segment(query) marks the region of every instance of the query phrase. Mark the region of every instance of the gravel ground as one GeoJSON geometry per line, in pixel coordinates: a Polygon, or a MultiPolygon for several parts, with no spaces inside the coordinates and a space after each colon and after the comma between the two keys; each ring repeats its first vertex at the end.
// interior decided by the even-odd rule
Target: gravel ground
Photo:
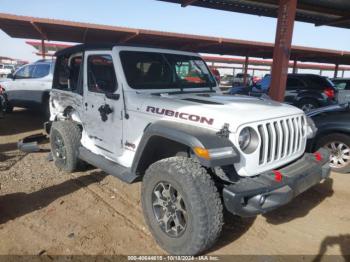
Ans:
{"type": "MultiPolygon", "coordinates": [[[[15,146],[18,140],[30,134],[41,132],[43,119],[38,113],[17,109],[13,114],[7,115],[4,119],[0,119],[0,254],[12,254],[89,255],[138,254],[146,255],[165,254],[162,250],[158,247],[145,226],[140,205],[140,183],[129,185],[96,169],[70,174],[61,173],[47,159],[48,143],[43,143],[43,152],[26,154],[18,151],[15,146]]],[[[215,255],[233,254],[238,255],[315,255],[319,254],[350,255],[350,194],[349,190],[350,175],[333,173],[332,178],[302,194],[286,206],[266,215],[247,219],[226,215],[223,233],[218,243],[207,253],[215,255]]]]}

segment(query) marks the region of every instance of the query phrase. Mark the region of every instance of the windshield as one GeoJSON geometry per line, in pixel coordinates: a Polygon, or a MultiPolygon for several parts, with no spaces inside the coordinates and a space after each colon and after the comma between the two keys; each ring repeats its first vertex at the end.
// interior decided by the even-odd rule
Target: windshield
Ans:
{"type": "Polygon", "coordinates": [[[216,82],[210,72],[206,64],[201,58],[193,56],[180,55],[160,53],[129,51],[120,51],[120,56],[126,78],[129,86],[135,89],[169,89],[173,88],[180,89],[189,88],[212,87],[216,86],[216,82]]]}
{"type": "Polygon", "coordinates": [[[13,66],[6,66],[5,64],[4,68],[7,69],[13,69],[13,66]]]}

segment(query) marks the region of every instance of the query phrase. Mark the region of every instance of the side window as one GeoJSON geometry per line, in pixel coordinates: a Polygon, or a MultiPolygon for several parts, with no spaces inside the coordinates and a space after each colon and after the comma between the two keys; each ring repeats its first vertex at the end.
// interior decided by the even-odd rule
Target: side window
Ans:
{"type": "Polygon", "coordinates": [[[299,80],[295,78],[290,78],[290,76],[287,80],[287,90],[291,90],[296,89],[303,87],[304,87],[304,83],[299,80]]]}
{"type": "Polygon", "coordinates": [[[62,56],[57,58],[55,66],[54,81],[53,88],[58,89],[64,90],[68,90],[69,69],[68,64],[68,57],[66,57],[62,56]]]}
{"type": "Polygon", "coordinates": [[[32,77],[35,78],[42,78],[48,75],[50,71],[50,64],[39,64],[35,65],[35,68],[34,68],[32,77]]]}
{"type": "Polygon", "coordinates": [[[82,64],[82,55],[73,54],[75,55],[58,57],[54,66],[54,73],[53,88],[58,89],[75,92],[76,93],[81,94],[83,93],[82,82],[82,77],[80,73],[81,68],[82,64]]]}
{"type": "Polygon", "coordinates": [[[81,66],[82,64],[82,55],[77,55],[79,56],[75,56],[70,59],[69,70],[70,71],[69,76],[69,89],[73,91],[77,91],[79,89],[80,83],[79,79],[81,66]]]}
{"type": "Polygon", "coordinates": [[[36,66],[33,65],[29,65],[25,66],[18,70],[15,75],[16,79],[27,79],[32,77],[34,67],[36,66]]]}
{"type": "Polygon", "coordinates": [[[87,62],[87,72],[88,90],[92,92],[103,93],[114,93],[117,89],[117,82],[112,57],[109,55],[89,55],[87,62]]]}

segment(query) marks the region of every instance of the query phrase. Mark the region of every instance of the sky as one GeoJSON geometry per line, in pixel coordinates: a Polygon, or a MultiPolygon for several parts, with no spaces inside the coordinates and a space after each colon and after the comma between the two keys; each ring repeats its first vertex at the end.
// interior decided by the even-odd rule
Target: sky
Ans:
{"type": "MultiPolygon", "coordinates": [[[[136,28],[195,34],[267,42],[275,42],[276,19],[216,10],[194,7],[182,8],[178,5],[152,0],[57,0],[53,1],[47,0],[0,0],[0,12],[13,14],[66,20],[136,28]]],[[[350,51],[350,30],[330,27],[316,27],[311,24],[296,22],[294,30],[293,43],[295,45],[350,51]]],[[[0,56],[4,56],[31,61],[38,60],[38,56],[34,55],[34,49],[26,44],[24,39],[13,39],[0,30],[0,56]]]]}

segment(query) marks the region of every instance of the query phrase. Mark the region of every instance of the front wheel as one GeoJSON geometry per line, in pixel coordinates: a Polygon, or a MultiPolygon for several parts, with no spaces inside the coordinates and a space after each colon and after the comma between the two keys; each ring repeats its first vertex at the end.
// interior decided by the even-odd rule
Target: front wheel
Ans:
{"type": "Polygon", "coordinates": [[[317,147],[323,147],[327,149],[330,153],[330,167],[336,172],[342,173],[346,173],[350,172],[350,137],[347,135],[339,133],[334,133],[321,138],[317,143],[317,147]]]}
{"type": "Polygon", "coordinates": [[[144,216],[149,229],[159,245],[164,249],[171,254],[180,255],[196,255],[201,253],[212,246],[220,234],[223,223],[223,209],[220,197],[216,187],[210,176],[200,164],[187,157],[174,157],[161,160],[151,165],[147,170],[142,182],[142,204],[144,216]]]}

